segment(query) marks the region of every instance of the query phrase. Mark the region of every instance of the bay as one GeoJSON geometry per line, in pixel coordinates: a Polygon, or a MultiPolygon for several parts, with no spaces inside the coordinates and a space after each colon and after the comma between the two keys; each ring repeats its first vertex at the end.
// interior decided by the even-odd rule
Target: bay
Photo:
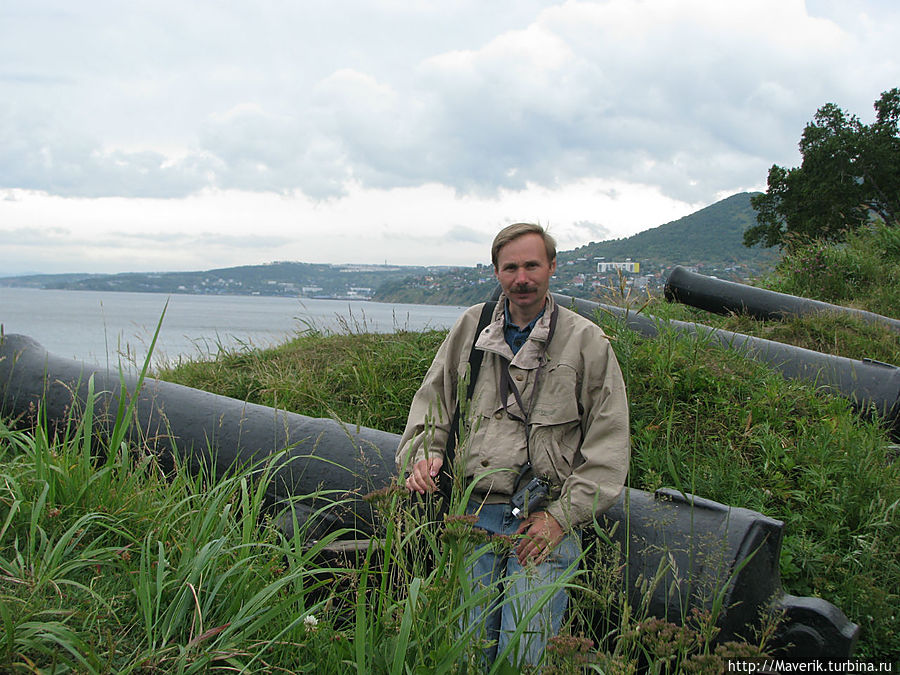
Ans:
{"type": "Polygon", "coordinates": [[[221,349],[232,350],[264,348],[280,344],[302,331],[313,329],[328,332],[395,332],[399,330],[443,329],[451,326],[465,308],[459,307],[257,296],[233,296],[52,290],[0,287],[0,323],[5,334],[19,333],[33,338],[54,355],[108,367],[122,365],[131,370],[143,363],[160,319],[162,323],[153,353],[152,366],[175,363],[180,359],[213,358],[221,349]]]}

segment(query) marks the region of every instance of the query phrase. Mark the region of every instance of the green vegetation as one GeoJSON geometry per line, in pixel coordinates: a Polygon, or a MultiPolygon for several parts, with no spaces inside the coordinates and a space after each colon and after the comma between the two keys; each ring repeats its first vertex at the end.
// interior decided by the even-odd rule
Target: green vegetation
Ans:
{"type": "MultiPolygon", "coordinates": [[[[900,226],[887,226],[882,223],[874,223],[847,235],[845,242],[833,243],[815,240],[786,251],[772,274],[763,279],[759,285],[772,290],[872,312],[893,318],[900,318],[900,226]]],[[[763,322],[744,316],[719,316],[694,308],[655,301],[644,311],[655,316],[691,321],[858,360],[866,358],[900,365],[900,342],[895,332],[881,324],[871,324],[843,314],[823,314],[815,317],[763,322]]]]}
{"type": "Polygon", "coordinates": [[[254,403],[271,406],[315,417],[332,417],[347,422],[398,433],[402,432],[412,397],[445,335],[443,331],[401,332],[392,334],[348,333],[327,336],[313,329],[279,347],[267,350],[224,353],[213,361],[187,361],[158,373],[162,379],[254,403]]]}
{"type": "Polygon", "coordinates": [[[383,283],[378,289],[374,297],[376,301],[398,303],[469,306],[485,300],[495,283],[492,268],[475,267],[473,268],[455,268],[442,272],[436,272],[423,276],[412,276],[383,283]]]}
{"type": "Polygon", "coordinates": [[[777,256],[770,251],[746,248],[743,244],[743,232],[754,223],[755,215],[751,201],[757,193],[738,193],[677,220],[638,233],[628,238],[591,243],[560,255],[561,261],[585,257],[591,259],[602,256],[609,260],[647,260],[660,267],[702,264],[706,267],[723,267],[736,264],[767,268],[773,264],[777,256]]]}
{"type": "MultiPolygon", "coordinates": [[[[66,432],[50,441],[45,424],[33,430],[0,429],[0,666],[17,672],[206,672],[217,669],[251,672],[480,672],[478,622],[463,620],[482,598],[460,571],[484,543],[455,505],[442,528],[428,526],[413,510],[404,490],[389,486],[368,496],[382,516],[379,538],[346,560],[325,555],[326,539],[315,543],[282,535],[261,502],[267,475],[261,469],[215,480],[179,469],[164,479],[152,455],[122,446],[125,430],[115,429],[110,440],[93,437],[90,405],[74,411],[66,432]]],[[[643,339],[608,316],[599,318],[614,343],[629,388],[633,445],[630,485],[648,490],[667,485],[725,503],[754,509],[787,522],[780,572],[787,592],[827,598],[863,627],[859,655],[894,659],[900,651],[900,557],[900,462],[879,424],[859,418],[842,399],[824,396],[703,340],[688,340],[663,330],[658,339],[643,339]]],[[[402,429],[410,399],[443,336],[441,332],[326,335],[310,329],[277,349],[224,354],[212,361],[181,363],[159,374],[166,379],[260,403],[394,431],[402,429]]],[[[712,646],[714,614],[689,614],[681,627],[649,616],[623,599],[616,550],[602,550],[599,563],[572,581],[573,612],[562,634],[548,649],[545,673],[581,672],[588,662],[607,672],[629,672],[649,658],[658,673],[721,672],[722,656],[764,652],[770,624],[746,643],[712,646]],[[599,611],[609,619],[600,627],[591,618],[599,611]]],[[[738,317],[712,317],[680,306],[657,304],[645,310],[820,345],[900,363],[899,341],[855,322],[819,317],[778,327],[738,317]]],[[[858,250],[882,261],[887,273],[854,287],[854,304],[865,309],[896,301],[898,260],[890,257],[895,231],[874,229],[858,250]]],[[[816,271],[788,256],[774,278],[785,285],[816,271]]],[[[853,240],[842,247],[816,245],[835,261],[855,250],[853,240]]],[[[825,293],[824,278],[807,282],[825,293]]]]}
{"type": "MultiPolygon", "coordinates": [[[[658,290],[666,271],[676,264],[702,266],[704,273],[742,281],[770,272],[779,258],[776,252],[757,248],[750,249],[743,245],[743,232],[755,222],[756,213],[750,203],[754,193],[739,193],[682,218],[636,234],[626,238],[590,243],[572,250],[558,252],[558,265],[553,284],[553,290],[578,297],[597,299],[592,285],[594,281],[602,282],[609,277],[597,274],[597,260],[617,261],[632,260],[640,263],[640,275],[647,275],[650,289],[658,290]]],[[[453,268],[443,271],[431,270],[420,275],[387,281],[379,287],[374,299],[386,302],[404,302],[424,304],[469,305],[485,300],[494,284],[492,269],[489,265],[472,268],[453,268]]]]}
{"type": "MultiPolygon", "coordinates": [[[[261,499],[270,476],[262,469],[213,480],[181,469],[163,478],[153,457],[122,447],[100,458],[90,452],[94,440],[81,422],[90,419],[91,405],[68,432],[51,444],[39,429],[34,435],[0,426],[0,666],[6,672],[78,673],[205,673],[206,672],[408,673],[482,673],[480,622],[468,618],[485,601],[486,590],[471,587],[462,571],[482,546],[510,546],[509,540],[486,542],[456,507],[440,529],[427,525],[402,488],[392,485],[367,496],[382,516],[381,538],[347,555],[327,554],[326,548],[337,536],[353,533],[335,532],[314,543],[304,538],[302,529],[289,539],[274,527],[261,499]]],[[[576,633],[582,609],[598,593],[579,576],[569,587],[576,599],[570,629],[550,643],[546,673],[580,673],[583,663],[597,661],[626,672],[643,656],[666,653],[656,672],[674,673],[693,665],[698,673],[721,673],[723,657],[761,654],[760,648],[744,643],[709,644],[715,634],[714,615],[694,612],[684,627],[642,615],[624,613],[620,628],[600,653],[593,648],[593,640],[576,633]]],[[[590,571],[615,588],[619,583],[615,563],[590,571]]],[[[521,672],[518,667],[496,666],[491,672],[521,672]]],[[[621,598],[602,596],[605,603],[622,604],[621,598]]]]}
{"type": "Polygon", "coordinates": [[[813,395],[805,385],[785,381],[763,366],[701,341],[689,341],[665,332],[655,341],[639,340],[631,331],[617,331],[615,347],[626,374],[631,404],[633,441],[632,484],[647,490],[669,485],[722,502],[756,510],[786,522],[786,534],[781,560],[782,580],[789,593],[824,597],[843,609],[864,631],[861,653],[895,654],[900,647],[900,627],[896,615],[900,560],[886,553],[900,546],[896,514],[900,501],[900,470],[893,464],[883,430],[856,418],[844,400],[813,395]]]}
{"type": "Polygon", "coordinates": [[[840,241],[850,232],[877,219],[887,222],[900,222],[900,87],[883,92],[875,103],[876,119],[871,125],[862,124],[855,115],[849,115],[832,103],[825,104],[817,111],[814,120],[805,127],[799,145],[802,158],[801,166],[789,170],[774,164],[769,171],[767,192],[753,198],[752,205],[758,212],[757,223],[743,234],[746,245],[790,246],[813,239],[840,241]]]}
{"type": "Polygon", "coordinates": [[[833,245],[817,240],[793,247],[777,267],[769,283],[773,290],[859,308],[893,317],[900,315],[900,220],[891,226],[878,222],[848,234],[843,244],[833,245]]]}
{"type": "Polygon", "coordinates": [[[207,294],[257,295],[299,297],[348,297],[352,294],[364,298],[385,281],[404,278],[411,274],[425,274],[430,268],[419,266],[356,265],[318,264],[280,261],[268,264],[240,266],[203,271],[105,274],[53,274],[0,278],[0,285],[37,288],[75,290],[207,294]]]}

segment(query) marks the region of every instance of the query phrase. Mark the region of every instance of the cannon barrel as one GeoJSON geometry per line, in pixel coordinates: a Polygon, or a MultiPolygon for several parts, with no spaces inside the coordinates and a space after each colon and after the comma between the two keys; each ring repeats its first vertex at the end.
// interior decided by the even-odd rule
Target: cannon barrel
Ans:
{"type": "Polygon", "coordinates": [[[694,607],[710,610],[718,601],[725,610],[717,617],[719,643],[737,639],[751,639],[751,630],[765,609],[784,612],[784,618],[771,645],[777,652],[795,659],[844,658],[851,656],[860,628],[848,620],[836,606],[820,598],[792,596],[781,588],[779,563],[784,527],[783,522],[750,510],[727,505],[678,491],[663,488],[652,493],[627,488],[620,499],[604,516],[608,524],[619,523],[613,537],[623,551],[630,551],[619,560],[625,572],[624,585],[632,607],[640,607],[644,594],[642,581],[659,577],[661,566],[664,571],[658,584],[652,587],[649,605],[650,614],[672,620],[694,607]]]}
{"type": "Polygon", "coordinates": [[[377,430],[344,425],[334,420],[313,418],[246,402],[147,377],[138,388],[138,378],[51,355],[32,339],[22,335],[5,335],[0,346],[0,381],[2,385],[2,414],[33,425],[40,409],[51,423],[63,422],[69,409],[83,410],[88,398],[88,380],[93,378],[95,423],[100,434],[109,433],[120,409],[135,397],[129,441],[147,446],[165,461],[177,456],[195,472],[204,466],[219,477],[240,466],[248,466],[271,457],[277,462],[265,499],[271,505],[289,496],[322,494],[321,498],[309,500],[310,511],[343,497],[348,498],[345,509],[329,509],[329,527],[348,527],[371,533],[372,514],[367,505],[354,497],[386,484],[393,472],[393,458],[397,443],[396,435],[377,430]],[[124,383],[125,398],[119,397],[124,383]]]}
{"type": "Polygon", "coordinates": [[[870,312],[777,292],[699,274],[688,270],[681,266],[676,266],[670,273],[664,288],[665,298],[671,302],[677,302],[718,314],[746,314],[763,320],[779,320],[791,316],[801,316],[826,312],[844,314],[872,323],[882,324],[900,333],[900,320],[870,312]]]}
{"type": "MultiPolygon", "coordinates": [[[[334,490],[331,499],[343,497],[346,503],[331,509],[313,527],[372,532],[373,515],[359,494],[389,484],[394,474],[394,454],[400,438],[395,434],[286,412],[153,379],[140,380],[50,355],[34,340],[17,334],[0,337],[0,392],[3,416],[28,426],[42,419],[57,426],[86,405],[89,379],[94,378],[95,415],[102,427],[115,419],[119,409],[135,397],[134,427],[140,431],[135,440],[160,453],[176,453],[191,470],[210,464],[220,476],[241,464],[272,458],[278,466],[267,496],[272,503],[292,495],[312,495],[321,490],[334,490]],[[127,396],[118,395],[123,385],[127,396]]],[[[773,603],[788,616],[774,644],[788,655],[803,658],[830,656],[843,659],[851,654],[860,629],[835,606],[818,598],[796,598],[783,592],[778,569],[784,523],[752,511],[728,506],[682,493],[664,490],[652,493],[627,488],[604,518],[621,550],[625,589],[636,607],[645,593],[640,581],[664,574],[652,592],[648,606],[650,614],[679,623],[691,607],[712,608],[716,597],[722,598],[718,621],[720,641],[749,636],[762,611],[773,603]]]]}
{"type": "Polygon", "coordinates": [[[857,411],[863,414],[875,413],[885,424],[894,439],[900,439],[900,370],[897,366],[870,360],[858,360],[819,352],[774,341],[685,321],[663,320],[645,316],[616,307],[565,295],[553,294],[556,301],[593,320],[598,312],[606,311],[624,319],[628,327],[648,337],[654,337],[658,334],[660,325],[665,325],[678,332],[710,339],[724,347],[741,351],[748,357],[767,364],[787,378],[805,381],[819,388],[848,399],[857,411]]]}

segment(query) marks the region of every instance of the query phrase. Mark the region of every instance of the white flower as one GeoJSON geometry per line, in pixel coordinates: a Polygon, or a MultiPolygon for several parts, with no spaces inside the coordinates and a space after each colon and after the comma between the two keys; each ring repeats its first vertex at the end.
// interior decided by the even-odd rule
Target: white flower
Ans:
{"type": "Polygon", "coordinates": [[[306,629],[309,632],[316,630],[318,624],[318,620],[315,616],[311,615],[304,616],[303,622],[306,629]]]}

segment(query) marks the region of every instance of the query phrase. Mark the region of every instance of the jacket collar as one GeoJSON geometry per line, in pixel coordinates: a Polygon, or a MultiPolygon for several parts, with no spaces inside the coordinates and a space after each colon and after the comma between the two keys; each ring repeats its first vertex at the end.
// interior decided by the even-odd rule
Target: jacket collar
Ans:
{"type": "Polygon", "coordinates": [[[512,365],[525,369],[537,368],[550,330],[550,319],[556,304],[550,293],[548,293],[544,313],[539,319],[530,333],[529,338],[515,356],[506,341],[504,333],[505,321],[505,309],[508,299],[501,293],[494,311],[492,321],[477,338],[476,348],[496,353],[511,361],[512,365]]]}

